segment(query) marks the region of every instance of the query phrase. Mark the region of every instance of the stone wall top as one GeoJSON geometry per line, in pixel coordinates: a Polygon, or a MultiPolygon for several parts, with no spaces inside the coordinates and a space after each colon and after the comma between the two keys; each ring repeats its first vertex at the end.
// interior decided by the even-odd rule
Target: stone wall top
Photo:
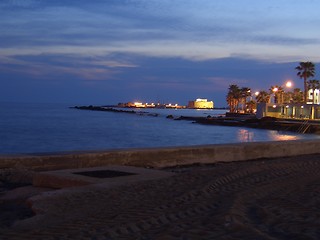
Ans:
{"type": "Polygon", "coordinates": [[[68,152],[52,154],[39,154],[0,156],[0,169],[7,168],[25,168],[35,170],[52,170],[103,166],[112,165],[124,165],[141,167],[158,168],[180,165],[197,164],[195,163],[205,164],[221,162],[242,161],[256,159],[282,157],[320,153],[320,140],[299,140],[295,141],[254,142],[248,143],[222,144],[181,147],[160,148],[116,150],[87,152],[68,152]]]}

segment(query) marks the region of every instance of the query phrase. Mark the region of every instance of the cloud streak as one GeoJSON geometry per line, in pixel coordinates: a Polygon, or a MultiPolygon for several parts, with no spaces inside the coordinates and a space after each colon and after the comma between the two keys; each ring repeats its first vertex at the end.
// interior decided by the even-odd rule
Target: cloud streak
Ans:
{"type": "MultiPolygon", "coordinates": [[[[199,1],[153,1],[134,0],[128,1],[95,1],[95,4],[89,4],[84,1],[67,1],[59,1],[49,2],[40,1],[16,1],[9,9],[10,3],[0,5],[0,11],[3,18],[0,27],[2,34],[0,38],[3,48],[12,48],[47,47],[54,50],[70,47],[77,54],[77,46],[86,48],[94,52],[98,48],[109,52],[118,51],[126,51],[150,55],[165,56],[178,56],[207,59],[236,54],[244,54],[246,50],[254,57],[259,57],[266,52],[266,46],[274,46],[275,48],[292,46],[293,55],[302,56],[303,52],[296,49],[296,46],[303,47],[310,44],[313,48],[319,45],[319,32],[311,30],[317,28],[316,20],[320,18],[314,10],[320,3],[312,1],[307,1],[302,5],[295,1],[270,1],[257,4],[254,0],[245,0],[239,3],[232,1],[199,1]],[[296,33],[300,30],[309,29],[308,34],[296,33]]],[[[268,53],[271,57],[276,58],[286,54],[278,51],[268,53]]],[[[310,55],[315,56],[311,51],[310,55]]]]}

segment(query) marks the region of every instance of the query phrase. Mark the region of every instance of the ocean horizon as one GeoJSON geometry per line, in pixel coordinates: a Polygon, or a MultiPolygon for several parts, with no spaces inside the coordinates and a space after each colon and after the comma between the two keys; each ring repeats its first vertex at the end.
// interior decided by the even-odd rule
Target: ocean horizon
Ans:
{"type": "Polygon", "coordinates": [[[175,117],[184,116],[219,116],[225,114],[226,110],[220,109],[131,109],[137,112],[136,114],[93,111],[74,109],[74,105],[58,103],[43,104],[39,103],[1,103],[0,104],[0,141],[0,155],[43,153],[53,153],[79,151],[99,151],[119,149],[173,147],[249,142],[298,140],[305,139],[319,139],[319,136],[310,134],[300,134],[289,132],[280,132],[272,130],[256,129],[241,127],[218,126],[195,124],[190,121],[178,121],[166,118],[169,114],[175,117]]]}

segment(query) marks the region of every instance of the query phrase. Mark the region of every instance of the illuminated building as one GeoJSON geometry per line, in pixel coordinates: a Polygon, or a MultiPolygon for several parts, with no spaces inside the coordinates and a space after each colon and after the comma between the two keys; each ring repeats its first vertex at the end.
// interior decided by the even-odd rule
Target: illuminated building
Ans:
{"type": "Polygon", "coordinates": [[[189,101],[188,106],[188,108],[201,109],[210,109],[214,108],[214,104],[213,101],[208,101],[207,99],[203,99],[199,98],[194,101],[189,101]]]}
{"type": "Polygon", "coordinates": [[[311,104],[320,104],[320,90],[318,89],[309,89],[308,92],[308,102],[306,103],[311,104]]]}
{"type": "Polygon", "coordinates": [[[314,104],[294,103],[296,104],[291,103],[285,104],[263,103],[258,103],[257,106],[256,118],[268,117],[285,118],[307,119],[320,119],[320,108],[319,104],[314,104]]]}

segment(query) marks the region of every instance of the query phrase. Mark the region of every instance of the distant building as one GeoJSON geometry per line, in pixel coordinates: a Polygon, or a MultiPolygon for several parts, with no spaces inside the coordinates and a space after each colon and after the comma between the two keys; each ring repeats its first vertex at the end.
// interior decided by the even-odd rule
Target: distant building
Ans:
{"type": "Polygon", "coordinates": [[[129,102],[125,103],[118,103],[118,107],[131,108],[173,108],[177,109],[186,108],[185,106],[181,106],[177,104],[173,104],[169,103],[170,104],[166,104],[156,103],[158,104],[152,103],[134,102],[129,102]]]}
{"type": "Polygon", "coordinates": [[[187,107],[189,108],[198,109],[210,109],[214,108],[214,104],[213,101],[208,101],[207,99],[203,99],[199,98],[194,101],[189,101],[189,102],[187,107]]]}

